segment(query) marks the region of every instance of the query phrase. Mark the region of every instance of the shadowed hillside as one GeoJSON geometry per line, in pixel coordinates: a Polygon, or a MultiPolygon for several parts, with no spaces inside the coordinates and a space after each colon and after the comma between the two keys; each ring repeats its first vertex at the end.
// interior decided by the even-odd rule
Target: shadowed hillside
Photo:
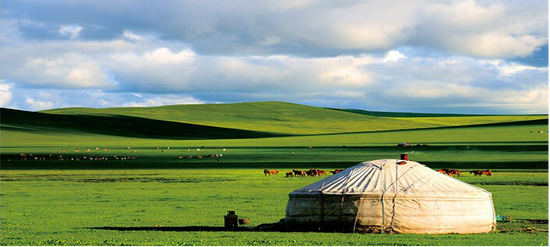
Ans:
{"type": "Polygon", "coordinates": [[[34,132],[75,134],[84,133],[131,137],[165,139],[222,139],[245,138],[253,138],[277,136],[281,135],[263,132],[259,132],[206,126],[149,119],[130,116],[116,115],[106,116],[108,115],[61,115],[31,112],[1,108],[1,126],[2,130],[6,130],[28,132],[34,132]]]}

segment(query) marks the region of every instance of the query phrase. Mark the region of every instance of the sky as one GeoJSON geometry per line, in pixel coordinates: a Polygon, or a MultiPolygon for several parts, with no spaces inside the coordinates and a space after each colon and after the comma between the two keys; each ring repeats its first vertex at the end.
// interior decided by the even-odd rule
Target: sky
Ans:
{"type": "Polygon", "coordinates": [[[348,108],[378,111],[495,114],[548,114],[548,2],[544,0],[522,1],[431,1],[427,0],[363,1],[264,0],[200,1],[170,0],[152,1],[118,0],[2,0],[1,5],[1,49],[0,106],[31,111],[69,107],[125,107],[265,101],[283,101],[321,107],[348,108]]]}

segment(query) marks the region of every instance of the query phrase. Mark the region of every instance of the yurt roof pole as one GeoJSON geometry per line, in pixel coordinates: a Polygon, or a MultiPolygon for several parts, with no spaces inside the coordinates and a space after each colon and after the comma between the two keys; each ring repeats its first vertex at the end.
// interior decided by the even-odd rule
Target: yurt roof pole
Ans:
{"type": "MultiPolygon", "coordinates": [[[[386,189],[385,187],[384,189],[381,196],[382,215],[382,225],[381,234],[383,234],[385,230],[385,213],[384,196],[386,189]]],[[[382,174],[383,169],[386,164],[385,164],[380,167],[380,175],[379,182],[383,182],[381,181],[383,177],[382,174]]],[[[384,181],[384,186],[386,185],[384,181]]]]}
{"type": "MultiPolygon", "coordinates": [[[[393,185],[395,189],[395,193],[392,203],[393,201],[393,208],[391,224],[393,229],[393,221],[394,223],[393,217],[395,214],[395,198],[397,195],[398,191],[397,184],[398,179],[399,181],[398,165],[396,162],[396,174],[395,181],[391,184],[389,185],[391,186],[393,185]]],[[[385,187],[382,193],[381,199],[382,209],[382,227],[381,234],[384,234],[385,232],[385,211],[384,196],[388,188],[386,187],[385,187]]],[[[381,169],[380,175],[381,177],[385,177],[386,176],[382,176],[382,171],[381,169]]],[[[384,183],[384,187],[386,184],[387,183],[384,183]]]]}
{"type": "Polygon", "coordinates": [[[396,168],[395,166],[396,171],[396,175],[395,180],[393,184],[395,189],[395,193],[392,202],[392,207],[391,224],[391,231],[393,231],[394,227],[395,217],[396,199],[398,192],[398,184],[399,176],[398,167],[399,165],[396,161],[396,168]]]}

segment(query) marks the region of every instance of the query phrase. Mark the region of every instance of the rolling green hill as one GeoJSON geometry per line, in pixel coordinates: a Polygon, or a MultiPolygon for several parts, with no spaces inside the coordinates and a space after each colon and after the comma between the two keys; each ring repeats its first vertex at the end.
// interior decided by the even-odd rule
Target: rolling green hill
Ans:
{"type": "Polygon", "coordinates": [[[179,105],[152,107],[106,108],[101,109],[87,108],[66,108],[41,111],[45,113],[64,115],[119,116],[127,116],[210,126],[264,132],[287,134],[322,134],[415,129],[495,123],[543,119],[548,119],[547,115],[497,116],[432,115],[426,114],[407,116],[400,114],[371,115],[358,112],[337,110],[282,102],[250,102],[248,103],[224,104],[179,105]]]}
{"type": "Polygon", "coordinates": [[[276,134],[235,129],[214,127],[183,123],[120,115],[59,115],[15,110],[2,108],[0,112],[2,117],[1,126],[3,132],[10,131],[57,135],[59,134],[70,135],[95,134],[113,136],[144,138],[167,139],[217,139],[240,138],[251,138],[281,136],[276,134]]]}

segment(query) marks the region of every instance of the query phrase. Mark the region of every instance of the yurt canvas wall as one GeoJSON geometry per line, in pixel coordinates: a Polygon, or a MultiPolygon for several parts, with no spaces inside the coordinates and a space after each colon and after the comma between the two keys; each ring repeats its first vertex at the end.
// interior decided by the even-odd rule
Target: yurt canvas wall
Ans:
{"type": "Polygon", "coordinates": [[[410,161],[400,165],[398,160],[377,160],[359,164],[344,171],[290,193],[286,213],[285,221],[289,230],[302,231],[317,230],[332,231],[379,232],[436,234],[447,233],[479,233],[492,231],[496,225],[494,208],[490,192],[437,172],[416,162],[410,161]]]}

